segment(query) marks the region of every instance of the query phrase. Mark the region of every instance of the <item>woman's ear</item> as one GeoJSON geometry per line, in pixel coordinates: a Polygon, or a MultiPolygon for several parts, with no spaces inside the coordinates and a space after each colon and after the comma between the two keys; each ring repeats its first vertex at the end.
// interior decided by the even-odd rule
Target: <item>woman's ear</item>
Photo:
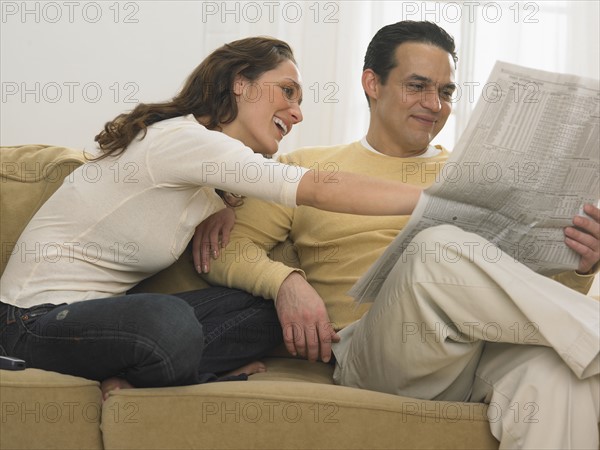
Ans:
{"type": "Polygon", "coordinates": [[[233,91],[235,95],[240,96],[244,92],[245,86],[247,82],[247,79],[241,75],[237,74],[233,82],[233,91]]]}

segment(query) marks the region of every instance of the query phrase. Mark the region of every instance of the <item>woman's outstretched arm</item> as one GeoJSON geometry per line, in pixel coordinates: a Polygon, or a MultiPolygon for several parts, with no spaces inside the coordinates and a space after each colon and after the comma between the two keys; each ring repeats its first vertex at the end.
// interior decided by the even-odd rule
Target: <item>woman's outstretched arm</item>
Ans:
{"type": "Polygon", "coordinates": [[[296,195],[296,201],[298,205],[304,205],[331,211],[363,215],[409,215],[413,212],[423,188],[411,185],[398,181],[380,179],[358,174],[343,172],[333,172],[309,170],[303,176],[299,184],[296,195]]]}

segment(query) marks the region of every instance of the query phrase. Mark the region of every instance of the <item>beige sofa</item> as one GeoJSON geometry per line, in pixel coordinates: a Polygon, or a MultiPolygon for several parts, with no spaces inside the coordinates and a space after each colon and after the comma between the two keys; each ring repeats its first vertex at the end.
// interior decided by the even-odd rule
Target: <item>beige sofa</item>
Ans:
{"type": "MultiPolygon", "coordinates": [[[[0,371],[0,449],[103,449],[281,448],[394,448],[417,449],[452,448],[495,449],[499,444],[490,434],[485,405],[462,403],[427,401],[332,385],[332,366],[287,357],[283,355],[266,358],[267,372],[251,376],[249,381],[216,383],[194,386],[114,391],[103,403],[98,382],[37,369],[18,371],[0,371]]],[[[11,254],[20,233],[35,212],[62,182],[63,178],[84,161],[81,152],[59,147],[30,145],[1,148],[0,199],[1,271],[11,254]]],[[[207,286],[195,273],[191,263],[191,255],[187,251],[176,264],[137,286],[136,291],[157,292],[176,292],[207,286]]]]}

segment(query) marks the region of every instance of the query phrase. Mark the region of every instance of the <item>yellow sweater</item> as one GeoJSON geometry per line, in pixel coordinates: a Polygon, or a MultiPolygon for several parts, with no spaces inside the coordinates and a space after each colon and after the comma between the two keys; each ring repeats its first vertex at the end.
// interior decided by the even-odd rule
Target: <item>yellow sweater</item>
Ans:
{"type": "MultiPolygon", "coordinates": [[[[391,216],[371,217],[327,212],[304,206],[290,208],[247,197],[243,206],[236,209],[236,224],[231,235],[231,241],[218,260],[211,262],[211,272],[204,277],[211,283],[238,288],[266,298],[275,299],[282,282],[294,269],[270,259],[268,253],[278,243],[291,239],[298,254],[300,265],[308,281],[325,301],[329,316],[337,330],[362,317],[370,305],[364,304],[358,307],[346,293],[382,253],[408,221],[409,216],[391,216]]],[[[352,144],[328,147],[306,148],[281,156],[280,161],[322,171],[346,171],[399,180],[421,186],[428,186],[434,182],[449,154],[443,147],[437,157],[401,158],[377,154],[363,147],[359,141],[352,144]]],[[[569,271],[560,281],[582,291],[589,286],[593,277],[580,277],[569,271]]],[[[283,255],[285,261],[294,259],[289,255],[283,255]]]]}

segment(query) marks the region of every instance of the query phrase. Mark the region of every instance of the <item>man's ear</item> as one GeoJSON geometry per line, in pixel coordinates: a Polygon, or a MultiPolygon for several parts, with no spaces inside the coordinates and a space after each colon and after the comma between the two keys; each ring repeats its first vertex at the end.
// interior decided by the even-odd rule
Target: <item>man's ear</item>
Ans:
{"type": "Polygon", "coordinates": [[[377,74],[371,69],[366,69],[363,73],[361,79],[362,85],[365,92],[368,96],[370,100],[377,100],[379,91],[379,78],[377,74]]]}

